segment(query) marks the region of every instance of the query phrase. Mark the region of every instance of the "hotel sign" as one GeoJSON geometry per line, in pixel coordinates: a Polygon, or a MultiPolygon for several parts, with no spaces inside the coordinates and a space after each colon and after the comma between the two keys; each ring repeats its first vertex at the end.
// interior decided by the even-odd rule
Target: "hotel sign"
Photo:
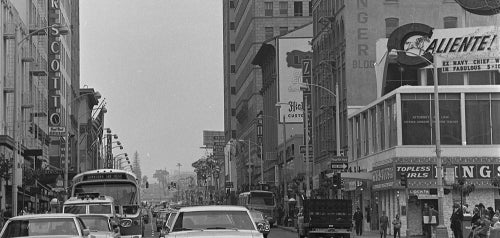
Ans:
{"type": "MultiPolygon", "coordinates": [[[[60,96],[61,84],[61,74],[60,70],[61,64],[60,60],[61,58],[61,46],[59,29],[53,27],[49,29],[48,40],[48,91],[48,110],[49,114],[48,118],[49,132],[49,136],[60,136],[61,126],[66,126],[61,124],[60,116],[61,110],[61,100],[60,96]],[[56,133],[50,133],[52,132],[58,132],[56,133]]],[[[48,25],[60,24],[60,0],[48,0],[48,25]]]]}

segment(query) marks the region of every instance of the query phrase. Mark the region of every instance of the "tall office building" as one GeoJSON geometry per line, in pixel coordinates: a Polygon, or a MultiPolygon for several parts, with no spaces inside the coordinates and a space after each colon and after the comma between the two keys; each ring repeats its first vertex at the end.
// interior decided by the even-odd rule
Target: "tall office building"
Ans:
{"type": "Polygon", "coordinates": [[[495,21],[494,16],[481,16],[472,14],[462,9],[456,1],[452,0],[439,1],[429,0],[414,1],[408,0],[379,0],[373,1],[315,0],[312,7],[313,11],[314,36],[312,41],[313,53],[313,82],[331,91],[336,92],[335,85],[338,84],[339,120],[339,126],[340,148],[337,148],[336,112],[336,102],[337,98],[326,90],[318,87],[313,87],[312,94],[312,101],[315,167],[315,171],[322,172],[327,167],[331,157],[337,155],[337,150],[341,150],[339,154],[347,155],[349,149],[348,144],[347,118],[348,114],[402,85],[417,85],[417,79],[406,77],[414,71],[405,70],[397,66],[391,66],[390,73],[398,76],[388,80],[378,94],[376,88],[383,85],[376,85],[374,64],[381,60],[376,58],[375,43],[380,38],[388,37],[396,27],[410,23],[423,23],[438,28],[451,28],[475,26],[494,25],[495,21]]]}
{"type": "MultiPolygon", "coordinates": [[[[262,74],[259,67],[252,65],[252,61],[259,50],[263,42],[277,36],[282,35],[311,21],[311,1],[282,1],[258,0],[224,0],[223,5],[223,28],[224,80],[224,114],[225,125],[224,129],[226,140],[233,139],[249,140],[257,143],[257,115],[262,111],[263,101],[260,92],[262,85],[262,74]]],[[[252,151],[258,152],[257,146],[252,146],[252,151]]],[[[254,176],[258,179],[259,173],[255,172],[254,176]]],[[[248,151],[240,154],[248,155],[248,151]]],[[[255,171],[260,171],[257,167],[255,171]]]]}

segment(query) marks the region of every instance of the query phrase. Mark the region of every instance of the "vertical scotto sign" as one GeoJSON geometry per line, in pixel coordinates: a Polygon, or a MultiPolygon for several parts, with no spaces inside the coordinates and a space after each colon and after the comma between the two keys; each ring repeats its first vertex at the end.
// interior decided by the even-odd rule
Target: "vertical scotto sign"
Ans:
{"type": "MultiPolygon", "coordinates": [[[[49,118],[48,116],[49,133],[52,132],[51,136],[58,136],[57,132],[61,133],[61,119],[60,115],[61,111],[61,101],[60,97],[61,83],[60,61],[61,57],[61,50],[60,33],[58,28],[50,28],[48,35],[48,59],[49,63],[48,68],[48,108],[49,118]]],[[[60,0],[48,0],[48,25],[60,24],[60,0]]]]}

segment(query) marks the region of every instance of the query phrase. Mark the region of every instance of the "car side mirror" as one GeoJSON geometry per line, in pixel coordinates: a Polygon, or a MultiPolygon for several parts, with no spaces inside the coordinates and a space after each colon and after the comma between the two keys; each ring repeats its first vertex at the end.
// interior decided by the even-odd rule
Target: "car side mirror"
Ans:
{"type": "Polygon", "coordinates": [[[87,227],[86,229],[83,229],[83,236],[86,237],[90,235],[90,231],[87,227]]]}

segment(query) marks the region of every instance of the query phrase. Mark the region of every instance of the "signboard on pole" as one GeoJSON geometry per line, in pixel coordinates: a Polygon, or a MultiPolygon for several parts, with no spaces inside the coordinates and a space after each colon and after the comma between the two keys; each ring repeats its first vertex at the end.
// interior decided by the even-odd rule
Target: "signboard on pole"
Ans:
{"type": "Polygon", "coordinates": [[[65,127],[57,126],[50,126],[49,129],[49,136],[64,136],[66,131],[66,128],[65,127]]]}
{"type": "Polygon", "coordinates": [[[302,82],[307,88],[307,90],[303,90],[304,96],[311,93],[311,86],[312,68],[312,59],[303,59],[302,62],[302,82]]]}

